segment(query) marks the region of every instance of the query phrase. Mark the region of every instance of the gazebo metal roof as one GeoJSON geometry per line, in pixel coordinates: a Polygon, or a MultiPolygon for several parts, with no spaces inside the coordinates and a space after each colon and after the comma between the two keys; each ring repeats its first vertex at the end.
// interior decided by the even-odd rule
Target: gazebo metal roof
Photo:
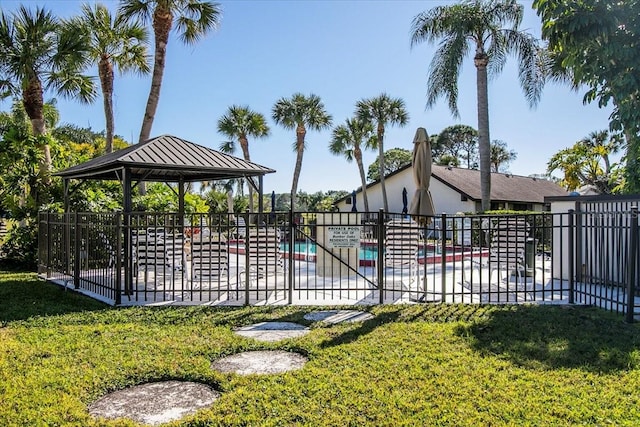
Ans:
{"type": "Polygon", "coordinates": [[[199,145],[171,135],[163,135],[132,146],[93,159],[53,174],[68,179],[91,179],[122,180],[124,170],[129,171],[131,181],[167,181],[176,182],[180,180],[185,182],[229,179],[264,175],[275,172],[275,170],[199,145]]]}

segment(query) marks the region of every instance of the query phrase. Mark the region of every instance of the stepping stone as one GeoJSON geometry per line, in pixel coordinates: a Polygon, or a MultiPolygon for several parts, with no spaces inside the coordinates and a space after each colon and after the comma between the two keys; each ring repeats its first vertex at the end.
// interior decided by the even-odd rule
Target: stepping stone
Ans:
{"type": "Polygon", "coordinates": [[[301,369],[308,360],[307,358],[297,353],[285,351],[250,351],[237,354],[220,359],[212,363],[211,367],[215,370],[226,373],[234,373],[242,375],[257,374],[276,374],[301,369]]]}
{"type": "Polygon", "coordinates": [[[259,323],[239,328],[235,332],[239,335],[261,341],[272,342],[290,338],[296,338],[304,335],[309,332],[309,328],[299,324],[290,322],[262,322],[259,323]]]}
{"type": "Polygon", "coordinates": [[[209,406],[220,397],[220,393],[206,385],[192,382],[180,381],[165,381],[143,384],[114,392],[102,397],[88,407],[89,412],[92,416],[110,419],[125,418],[149,425],[157,425],[176,420],[209,406]]]}
{"type": "Polygon", "coordinates": [[[320,321],[325,323],[334,324],[349,322],[361,322],[375,318],[372,314],[365,312],[354,310],[327,310],[325,311],[319,311],[306,314],[304,318],[311,321],[320,321]]]}

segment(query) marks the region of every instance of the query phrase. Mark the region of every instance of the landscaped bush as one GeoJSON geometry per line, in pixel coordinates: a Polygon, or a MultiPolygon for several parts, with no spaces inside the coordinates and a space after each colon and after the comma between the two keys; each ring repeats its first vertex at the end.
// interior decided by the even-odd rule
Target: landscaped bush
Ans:
{"type": "Polygon", "coordinates": [[[9,230],[1,250],[5,253],[5,258],[28,269],[35,270],[37,259],[37,240],[38,236],[37,231],[37,224],[30,223],[24,226],[14,226],[9,230]]]}

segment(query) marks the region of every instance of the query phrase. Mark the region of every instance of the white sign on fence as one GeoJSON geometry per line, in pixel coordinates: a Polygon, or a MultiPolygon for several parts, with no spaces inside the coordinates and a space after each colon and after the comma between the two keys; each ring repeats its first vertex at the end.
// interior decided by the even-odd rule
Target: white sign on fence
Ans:
{"type": "Polygon", "coordinates": [[[360,226],[327,226],[327,248],[347,248],[356,249],[360,247],[360,226]]]}

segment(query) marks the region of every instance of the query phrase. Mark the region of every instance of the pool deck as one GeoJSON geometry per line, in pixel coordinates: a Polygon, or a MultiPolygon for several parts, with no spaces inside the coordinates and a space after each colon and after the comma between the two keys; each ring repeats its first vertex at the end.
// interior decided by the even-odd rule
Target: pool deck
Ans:
{"type": "MultiPolygon", "coordinates": [[[[568,304],[567,282],[551,278],[547,269],[549,263],[541,258],[536,260],[536,280],[530,277],[525,278],[523,283],[518,284],[515,277],[500,278],[495,274],[490,282],[487,268],[473,268],[470,263],[444,263],[421,265],[416,270],[385,268],[383,278],[385,286],[381,296],[375,268],[370,266],[361,266],[356,274],[349,276],[322,276],[312,261],[294,261],[295,270],[290,272],[285,268],[273,275],[247,278],[244,273],[243,257],[231,257],[241,262],[231,262],[227,274],[213,280],[194,279],[181,271],[139,272],[135,280],[134,294],[122,296],[121,306],[187,305],[236,306],[247,304],[254,305],[315,305],[334,306],[355,305],[435,303],[470,303],[475,304],[500,303],[568,304]],[[293,286],[288,288],[289,278],[293,277],[293,286]]],[[[115,278],[86,269],[80,279],[82,286],[77,291],[110,304],[115,301],[92,292],[90,284],[112,282],[115,278]]],[[[607,308],[615,308],[624,303],[624,294],[602,286],[599,294],[607,296],[607,308]]],[[[59,274],[47,279],[68,289],[73,289],[73,279],[59,274]]],[[[579,297],[576,304],[594,304],[591,300],[579,297]]],[[[578,291],[587,285],[575,284],[578,291]]]]}

